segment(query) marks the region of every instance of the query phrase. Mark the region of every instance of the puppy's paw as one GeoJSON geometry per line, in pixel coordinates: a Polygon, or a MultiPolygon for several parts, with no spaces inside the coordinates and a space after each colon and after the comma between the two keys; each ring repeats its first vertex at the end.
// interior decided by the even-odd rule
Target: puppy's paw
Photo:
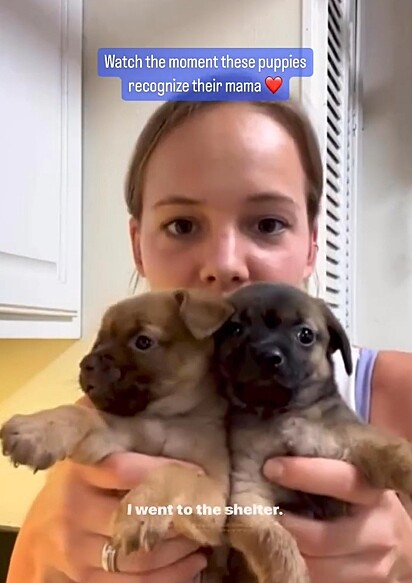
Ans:
{"type": "Polygon", "coordinates": [[[175,515],[173,523],[177,532],[186,537],[199,543],[201,546],[216,547],[223,544],[223,534],[224,520],[221,515],[200,514],[196,512],[197,505],[186,504],[185,507],[192,507],[192,514],[184,515],[175,515]]]}
{"type": "Polygon", "coordinates": [[[167,532],[173,521],[173,514],[168,512],[169,508],[159,503],[155,498],[154,493],[144,486],[140,487],[128,493],[122,500],[114,520],[112,540],[112,545],[116,548],[122,550],[126,555],[134,551],[141,549],[148,551],[152,550],[155,546],[165,538],[167,532]],[[155,508],[159,511],[155,514],[143,513],[151,507],[155,508]]]}
{"type": "Polygon", "coordinates": [[[167,505],[164,500],[164,496],[157,496],[154,490],[146,485],[142,485],[126,495],[121,502],[114,521],[112,543],[114,547],[121,549],[126,554],[142,548],[146,551],[152,550],[156,545],[164,539],[169,529],[172,525],[177,533],[197,542],[203,546],[216,547],[223,543],[222,533],[224,517],[217,515],[199,515],[196,511],[196,506],[185,500],[180,496],[167,505]],[[147,511],[144,515],[142,510],[150,508],[158,511],[152,514],[147,511]],[[191,508],[192,512],[188,514],[183,511],[183,507],[186,509],[191,508]]]}
{"type": "Polygon", "coordinates": [[[310,583],[310,579],[306,564],[300,553],[295,540],[280,524],[274,521],[259,524],[243,516],[234,518],[230,522],[229,535],[231,546],[242,554],[250,570],[254,575],[259,583],[310,583]]]}
{"type": "Polygon", "coordinates": [[[312,427],[308,424],[306,420],[302,418],[291,417],[282,424],[281,430],[282,442],[287,451],[288,454],[297,456],[302,455],[313,456],[318,444],[316,442],[316,436],[312,427]]]}
{"type": "Polygon", "coordinates": [[[21,464],[30,467],[36,471],[46,469],[50,467],[56,462],[65,458],[67,454],[63,441],[55,438],[55,432],[50,430],[50,422],[53,428],[53,420],[48,418],[44,413],[36,413],[31,415],[15,415],[4,424],[0,431],[0,438],[2,442],[2,448],[3,454],[9,457],[16,467],[21,464]]]}
{"type": "Polygon", "coordinates": [[[297,417],[289,417],[282,425],[280,429],[283,444],[286,450],[287,454],[294,456],[313,457],[322,457],[336,459],[340,459],[344,457],[345,453],[337,437],[330,432],[325,431],[321,425],[313,423],[303,418],[297,417]]]}
{"type": "Polygon", "coordinates": [[[122,519],[117,519],[115,524],[111,543],[115,548],[119,549],[126,555],[134,551],[141,549],[147,552],[151,550],[160,542],[164,539],[171,524],[171,519],[167,516],[146,516],[142,517],[132,516],[127,516],[122,519]]]}
{"type": "Polygon", "coordinates": [[[305,429],[303,420],[295,418],[290,418],[283,424],[281,428],[281,432],[282,442],[288,454],[293,455],[300,455],[296,452],[302,448],[301,439],[301,432],[305,429]]]}
{"type": "Polygon", "coordinates": [[[412,445],[405,440],[400,440],[387,443],[379,443],[370,442],[358,443],[351,453],[350,460],[357,467],[368,483],[377,488],[390,489],[412,496],[412,445]]]}

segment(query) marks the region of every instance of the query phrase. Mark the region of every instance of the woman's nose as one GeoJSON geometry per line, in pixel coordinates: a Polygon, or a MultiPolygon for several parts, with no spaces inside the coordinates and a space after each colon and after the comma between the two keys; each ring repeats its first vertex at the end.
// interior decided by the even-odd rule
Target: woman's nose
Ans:
{"type": "Polygon", "coordinates": [[[229,291],[240,286],[249,280],[249,273],[246,259],[246,255],[240,235],[233,230],[231,230],[223,234],[220,234],[208,240],[205,244],[203,259],[200,271],[200,278],[203,284],[221,291],[229,291]]]}

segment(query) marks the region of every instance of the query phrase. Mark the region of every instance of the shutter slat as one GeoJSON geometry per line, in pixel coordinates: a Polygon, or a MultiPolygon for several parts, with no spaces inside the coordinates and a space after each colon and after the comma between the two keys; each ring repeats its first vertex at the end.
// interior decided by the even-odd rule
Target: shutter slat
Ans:
{"type": "Polygon", "coordinates": [[[326,302],[332,309],[337,310],[340,308],[339,296],[340,295],[335,293],[331,294],[328,290],[326,290],[325,299],[326,302]]]}
{"type": "Polygon", "coordinates": [[[336,0],[329,0],[328,5],[329,8],[334,15],[335,18],[338,23],[342,21],[342,10],[340,5],[342,1],[336,0]]]}
{"type": "Polygon", "coordinates": [[[332,213],[332,208],[335,212],[334,217],[338,211],[338,210],[341,205],[341,192],[336,189],[331,188],[333,189],[327,189],[326,194],[328,205],[332,205],[332,207],[331,211],[332,213]]]}
{"type": "Polygon", "coordinates": [[[327,116],[328,132],[333,132],[334,135],[337,140],[340,140],[341,132],[342,134],[340,126],[336,124],[332,118],[328,115],[327,116]]]}
{"type": "Polygon", "coordinates": [[[339,194],[341,189],[340,188],[339,180],[338,182],[335,178],[335,177],[328,173],[327,178],[327,195],[333,197],[334,194],[339,194]]]}
{"type": "Polygon", "coordinates": [[[333,90],[331,86],[330,80],[328,78],[327,87],[327,94],[328,104],[330,103],[332,107],[332,103],[333,104],[338,107],[341,107],[342,102],[341,99],[340,94],[333,90]]]}
{"type": "Polygon", "coordinates": [[[331,18],[331,15],[329,15],[328,24],[329,36],[330,42],[334,42],[336,46],[340,46],[341,44],[341,31],[339,25],[336,21],[336,19],[331,18]]]}
{"type": "Polygon", "coordinates": [[[332,143],[334,148],[337,149],[341,148],[340,147],[339,140],[335,139],[335,135],[334,137],[330,132],[329,135],[328,134],[327,139],[328,143],[332,143]]]}
{"type": "Polygon", "coordinates": [[[341,86],[340,79],[334,74],[330,74],[330,77],[329,77],[331,85],[333,85],[335,91],[340,92],[342,87],[341,86]]]}
{"type": "MultiPolygon", "coordinates": [[[[337,207],[331,204],[328,204],[327,215],[326,219],[334,225],[335,223],[339,223],[340,219],[340,214],[337,209],[337,207]]],[[[333,229],[337,231],[337,228],[333,229]]],[[[338,230],[341,232],[341,229],[338,230]]]]}
{"type": "Polygon", "coordinates": [[[327,243],[328,247],[328,252],[330,248],[331,249],[335,252],[341,250],[340,237],[335,234],[331,231],[329,231],[328,235],[328,239],[327,243]]]}
{"type": "Polygon", "coordinates": [[[329,262],[326,268],[326,272],[329,279],[330,278],[334,280],[340,280],[339,270],[335,264],[329,262]]]}
{"type": "Polygon", "coordinates": [[[328,7],[330,26],[335,26],[340,36],[342,28],[342,14],[338,2],[334,2],[333,0],[328,0],[328,7]]]}
{"type": "Polygon", "coordinates": [[[336,28],[334,24],[330,23],[329,30],[328,44],[329,48],[335,52],[337,56],[337,57],[340,61],[339,51],[341,44],[340,33],[336,28]]]}
{"type": "Polygon", "coordinates": [[[328,52],[328,59],[334,72],[339,78],[342,77],[342,65],[341,61],[337,58],[336,57],[334,51],[330,50],[328,52]]]}
{"type": "Polygon", "coordinates": [[[335,145],[332,141],[328,141],[327,146],[327,153],[330,158],[337,164],[339,165],[341,162],[341,153],[339,149],[335,145]]]}
{"type": "Polygon", "coordinates": [[[327,170],[332,174],[335,179],[340,180],[341,176],[339,168],[331,159],[328,159],[327,166],[327,170]]]}
{"type": "Polygon", "coordinates": [[[333,235],[331,236],[335,236],[339,237],[340,235],[339,221],[336,221],[332,219],[333,220],[328,221],[327,228],[327,232],[329,232],[333,235]]]}
{"type": "Polygon", "coordinates": [[[329,103],[327,107],[329,116],[330,116],[331,120],[333,120],[336,125],[340,124],[342,118],[341,111],[339,107],[335,106],[331,103],[329,103]]]}

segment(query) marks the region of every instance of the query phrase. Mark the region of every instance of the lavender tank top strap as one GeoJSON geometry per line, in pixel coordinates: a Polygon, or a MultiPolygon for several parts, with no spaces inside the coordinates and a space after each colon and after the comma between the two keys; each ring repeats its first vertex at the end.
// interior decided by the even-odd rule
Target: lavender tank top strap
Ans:
{"type": "Polygon", "coordinates": [[[351,345],[351,353],[353,365],[353,371],[351,375],[347,374],[340,352],[335,352],[332,357],[335,365],[335,376],[339,391],[347,404],[357,415],[360,419],[366,422],[370,422],[371,380],[376,359],[378,352],[367,348],[362,348],[351,345]]]}
{"type": "Polygon", "coordinates": [[[356,412],[365,422],[369,422],[370,418],[371,381],[373,370],[378,352],[378,351],[365,348],[360,348],[359,355],[356,363],[355,374],[355,385],[354,389],[355,405],[356,412]]]}

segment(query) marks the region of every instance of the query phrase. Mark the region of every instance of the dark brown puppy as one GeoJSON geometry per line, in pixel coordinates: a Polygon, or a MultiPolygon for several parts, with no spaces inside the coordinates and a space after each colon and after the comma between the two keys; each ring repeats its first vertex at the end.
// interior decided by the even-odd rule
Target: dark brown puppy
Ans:
{"type": "Polygon", "coordinates": [[[80,384],[98,410],[78,405],[66,405],[28,415],[15,415],[2,426],[0,433],[3,451],[16,464],[23,464],[36,469],[47,469],[65,457],[84,464],[93,464],[116,452],[133,451],[155,456],[175,458],[199,465],[205,473],[172,462],[155,471],[142,483],[125,496],[115,519],[112,544],[126,553],[139,548],[150,549],[163,537],[172,523],[178,533],[197,541],[200,545],[215,546],[221,544],[225,515],[199,516],[195,509],[198,504],[225,507],[229,492],[229,462],[224,424],[227,403],[217,392],[215,374],[211,368],[213,349],[212,335],[234,310],[222,300],[206,297],[197,292],[173,291],[146,293],[123,301],[109,308],[104,317],[95,345],[81,363],[80,384]],[[136,515],[127,513],[128,504],[135,506],[173,506],[175,515],[163,514],[147,515],[141,522],[136,515]],[[176,514],[177,504],[193,507],[193,515],[176,514]]]}
{"type": "MultiPolygon", "coordinates": [[[[340,349],[348,373],[352,372],[351,352],[348,339],[341,325],[325,303],[297,289],[285,285],[257,283],[238,290],[228,298],[237,311],[216,334],[217,346],[216,354],[222,371],[228,381],[226,394],[230,402],[230,444],[232,469],[232,479],[230,505],[274,507],[317,518],[328,519],[345,514],[350,510],[345,503],[325,497],[294,491],[272,484],[263,477],[262,468],[268,458],[286,455],[340,459],[355,465],[368,483],[377,488],[392,489],[412,495],[412,447],[407,441],[386,435],[361,422],[340,396],[335,382],[332,354],[340,349]]],[[[251,571],[261,583],[301,583],[309,581],[307,570],[293,537],[280,525],[275,515],[231,515],[227,524],[231,545],[244,556],[251,571]]]]}

